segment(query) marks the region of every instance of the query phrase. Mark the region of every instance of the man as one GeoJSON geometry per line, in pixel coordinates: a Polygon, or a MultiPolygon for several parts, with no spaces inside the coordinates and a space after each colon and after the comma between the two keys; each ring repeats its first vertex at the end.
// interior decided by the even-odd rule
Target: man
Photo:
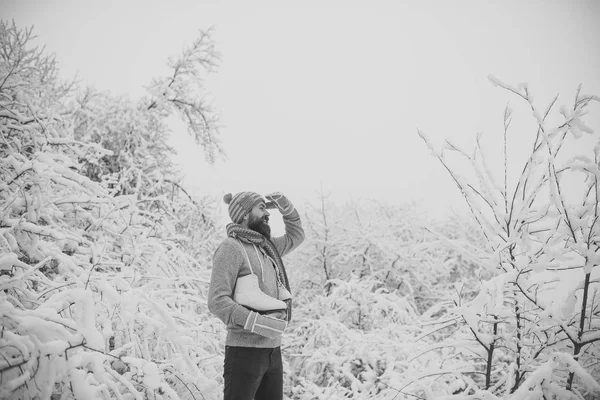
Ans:
{"type": "Polygon", "coordinates": [[[208,300],[208,309],[226,324],[227,330],[224,366],[224,400],[281,400],[283,396],[283,369],[280,349],[281,337],[291,317],[291,297],[288,279],[281,258],[297,247],[305,239],[298,211],[282,193],[273,193],[265,196],[268,202],[259,194],[252,192],[242,192],[233,196],[229,194],[224,196],[232,222],[227,225],[227,237],[214,253],[208,300]],[[256,275],[261,295],[284,301],[287,309],[266,313],[261,313],[234,302],[237,280],[252,274],[256,275]],[[285,235],[271,239],[268,208],[277,208],[282,215],[285,226],[285,235]]]}

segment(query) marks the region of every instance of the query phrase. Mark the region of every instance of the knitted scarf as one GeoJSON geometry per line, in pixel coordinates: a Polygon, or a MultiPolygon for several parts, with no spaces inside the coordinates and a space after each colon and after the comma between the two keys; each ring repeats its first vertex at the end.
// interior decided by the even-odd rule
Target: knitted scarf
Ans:
{"type": "MultiPolygon", "coordinates": [[[[281,284],[291,293],[290,287],[284,264],[280,256],[273,243],[267,238],[261,234],[255,231],[234,223],[231,223],[226,226],[228,236],[234,238],[238,239],[243,242],[260,246],[275,262],[275,269],[278,282],[281,284]]],[[[292,304],[291,299],[285,301],[287,305],[287,320],[290,321],[291,317],[291,308],[292,304]]]]}

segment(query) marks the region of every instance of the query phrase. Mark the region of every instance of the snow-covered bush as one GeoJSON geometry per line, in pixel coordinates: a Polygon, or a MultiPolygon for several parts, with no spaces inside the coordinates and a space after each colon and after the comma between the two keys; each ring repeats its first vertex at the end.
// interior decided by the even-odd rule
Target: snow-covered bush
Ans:
{"type": "MultiPolygon", "coordinates": [[[[429,218],[416,204],[395,205],[367,199],[340,204],[335,204],[327,201],[322,193],[318,207],[308,204],[303,215],[307,238],[303,246],[289,256],[293,285],[297,286],[301,302],[311,302],[311,296],[320,293],[331,293],[333,280],[347,280],[352,276],[377,281],[380,286],[409,300],[420,313],[444,299],[450,300],[455,283],[471,276],[470,287],[479,279],[474,273],[476,267],[473,259],[463,256],[463,251],[446,246],[447,237],[459,237],[467,240],[467,234],[474,248],[484,243],[470,220],[462,218],[460,224],[451,217],[438,221],[429,218]]],[[[490,275],[489,270],[481,272],[490,275]]]]}
{"type": "Polygon", "coordinates": [[[465,257],[463,248],[446,246],[453,243],[448,237],[468,241],[475,247],[484,243],[469,219],[455,217],[436,221],[430,219],[414,204],[392,205],[368,199],[342,204],[331,203],[321,194],[318,206],[306,205],[304,209],[304,224],[307,235],[306,242],[286,259],[293,287],[296,307],[295,316],[284,338],[283,353],[286,366],[286,393],[293,399],[402,399],[411,397],[415,387],[423,376],[442,377],[430,387],[442,390],[455,379],[440,373],[439,366],[445,362],[436,351],[428,351],[434,342],[449,337],[450,328],[423,326],[423,320],[446,315],[451,310],[455,284],[465,282],[472,292],[480,278],[475,272],[491,277],[495,271],[481,270],[472,257],[465,257]],[[424,319],[420,314],[426,309],[428,313],[424,319]],[[430,334],[424,334],[424,330],[436,330],[430,334]]]}
{"type": "MultiPolygon", "coordinates": [[[[35,398],[120,399],[217,397],[219,389],[215,379],[219,368],[213,361],[224,328],[208,315],[205,304],[208,277],[207,262],[215,245],[214,210],[187,197],[175,180],[167,182],[165,177],[176,179],[167,161],[168,150],[164,144],[166,107],[150,106],[147,98],[137,103],[103,94],[83,102],[74,102],[76,87],[59,81],[54,59],[30,45],[33,31],[20,29],[14,24],[0,23],[0,398],[35,398]]],[[[214,128],[196,128],[199,136],[215,136],[214,128]]],[[[167,95],[154,104],[175,100],[167,95]]],[[[208,154],[217,148],[205,143],[208,154]]],[[[179,85],[177,78],[171,86],[179,85]]]]}
{"type": "Polygon", "coordinates": [[[414,345],[414,339],[419,330],[416,324],[417,315],[411,304],[405,299],[387,291],[380,282],[354,277],[348,281],[336,280],[332,282],[332,289],[329,295],[322,293],[314,298],[310,304],[305,304],[297,310],[292,324],[285,335],[284,357],[290,374],[286,374],[290,397],[294,399],[320,398],[324,396],[333,399],[345,399],[394,398],[398,393],[392,384],[400,381],[399,377],[408,367],[407,360],[425,348],[425,343],[414,345]]]}
{"type": "MultiPolygon", "coordinates": [[[[418,224],[418,211],[413,206],[401,207],[366,202],[347,205],[328,205],[327,222],[329,226],[328,239],[331,273],[340,277],[325,281],[314,279],[315,271],[321,270],[323,258],[314,263],[301,261],[313,254],[322,255],[317,249],[324,244],[322,238],[311,235],[316,217],[308,211],[307,243],[288,258],[292,278],[298,285],[294,291],[297,305],[294,319],[285,336],[283,353],[288,373],[286,382],[287,394],[293,399],[327,398],[332,399],[400,399],[411,395],[414,385],[403,391],[407,382],[417,382],[429,373],[439,375],[439,366],[444,360],[436,353],[428,350],[433,341],[431,335],[424,335],[418,308],[420,296],[426,291],[435,300],[447,298],[449,304],[453,295],[446,288],[461,280],[460,271],[473,268],[467,263],[463,263],[454,250],[440,246],[439,238],[418,224]],[[344,264],[341,260],[358,260],[358,265],[362,265],[362,257],[332,256],[340,252],[362,253],[352,246],[363,246],[369,239],[374,252],[366,252],[373,269],[361,276],[362,268],[356,268],[356,263],[344,264]],[[354,228],[357,213],[369,230],[355,230],[355,236],[347,234],[354,228]],[[383,234],[378,228],[385,227],[383,234]]],[[[454,227],[443,221],[438,228],[447,232],[454,232],[454,227]]],[[[439,307],[436,314],[430,310],[435,315],[443,315],[448,312],[439,307]]],[[[441,390],[444,385],[435,383],[441,390]]]]}

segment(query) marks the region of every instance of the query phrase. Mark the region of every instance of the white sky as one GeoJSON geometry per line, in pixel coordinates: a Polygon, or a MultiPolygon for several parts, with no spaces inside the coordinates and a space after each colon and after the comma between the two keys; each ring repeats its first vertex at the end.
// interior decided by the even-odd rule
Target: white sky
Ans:
{"type": "MultiPolygon", "coordinates": [[[[299,2],[261,1],[164,1],[2,0],[0,11],[3,19],[12,19],[22,27],[34,25],[40,43],[55,54],[65,77],[79,76],[80,80],[99,89],[139,96],[152,78],[166,73],[166,59],[193,41],[199,31],[214,27],[215,44],[222,57],[219,70],[206,78],[207,91],[221,117],[221,136],[229,160],[207,166],[201,151],[184,132],[174,132],[173,141],[189,187],[198,194],[248,190],[261,192],[284,191],[296,203],[315,200],[321,182],[333,200],[375,198],[395,202],[414,200],[438,212],[460,202],[460,194],[441,165],[431,155],[415,131],[417,126],[438,143],[447,137],[471,150],[476,132],[483,132],[489,151],[499,150],[503,109],[508,100],[529,119],[523,104],[487,81],[489,73],[514,86],[526,81],[542,108],[559,92],[559,104],[571,104],[578,84],[583,84],[584,92],[600,95],[600,1],[585,1],[305,1],[299,2]]],[[[509,149],[521,157],[531,146],[535,132],[533,125],[520,125],[527,128],[510,136],[509,149]]],[[[595,106],[589,124],[600,130],[600,107],[595,106]]],[[[520,170],[517,156],[510,166],[520,170]]]]}

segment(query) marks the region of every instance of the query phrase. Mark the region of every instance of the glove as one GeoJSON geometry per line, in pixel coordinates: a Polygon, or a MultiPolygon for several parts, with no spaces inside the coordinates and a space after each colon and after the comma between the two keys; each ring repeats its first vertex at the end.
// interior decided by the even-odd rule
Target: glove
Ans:
{"type": "Polygon", "coordinates": [[[267,204],[267,208],[277,208],[283,216],[291,214],[295,209],[293,205],[286,196],[279,192],[274,192],[269,194],[265,195],[265,198],[269,201],[267,204]]]}
{"type": "Polygon", "coordinates": [[[272,339],[279,338],[283,333],[287,325],[287,321],[263,315],[251,310],[244,326],[244,329],[272,339]]]}
{"type": "Polygon", "coordinates": [[[268,316],[272,318],[276,318],[282,320],[286,320],[287,322],[287,310],[269,310],[265,311],[256,311],[261,315],[268,316]]]}

